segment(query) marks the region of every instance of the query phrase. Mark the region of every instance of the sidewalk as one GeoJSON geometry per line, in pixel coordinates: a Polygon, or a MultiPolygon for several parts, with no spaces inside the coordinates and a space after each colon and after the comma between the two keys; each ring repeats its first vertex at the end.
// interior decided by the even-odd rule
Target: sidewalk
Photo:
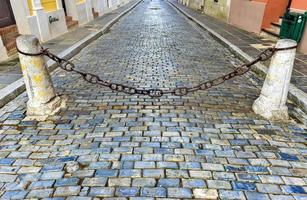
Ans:
{"type": "MultiPolygon", "coordinates": [[[[186,13],[199,21],[207,26],[211,29],[216,32],[229,41],[244,52],[254,58],[258,55],[260,51],[264,50],[264,49],[272,46],[276,43],[266,38],[262,38],[255,34],[242,30],[215,18],[202,14],[199,12],[191,9],[181,4],[175,0],[168,0],[174,5],[182,10],[186,13]]],[[[307,93],[307,55],[302,54],[298,52],[297,53],[291,82],[300,89],[306,93],[307,93]]],[[[270,63],[262,63],[267,67],[270,63]]]]}
{"type": "MultiPolygon", "coordinates": [[[[50,51],[64,58],[68,59],[78,53],[81,49],[94,40],[103,34],[104,31],[111,25],[116,22],[123,15],[128,12],[141,1],[137,0],[132,0],[129,3],[121,7],[93,20],[93,21],[78,27],[69,32],[51,40],[44,43],[43,42],[43,46],[50,49],[50,51]]],[[[19,60],[16,54],[13,58],[7,61],[0,63],[0,107],[1,107],[14,98],[20,94],[25,90],[24,84],[22,78],[22,74],[21,70],[19,66],[19,60]]],[[[50,70],[51,71],[57,67],[50,60],[47,64],[50,70]]]]}

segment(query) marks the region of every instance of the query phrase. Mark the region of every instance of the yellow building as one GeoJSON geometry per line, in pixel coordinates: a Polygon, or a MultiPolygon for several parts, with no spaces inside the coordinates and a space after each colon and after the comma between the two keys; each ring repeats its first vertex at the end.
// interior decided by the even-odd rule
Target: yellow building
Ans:
{"type": "MultiPolygon", "coordinates": [[[[41,4],[44,10],[44,11],[48,12],[57,10],[57,4],[56,0],[41,0],[41,4]]],[[[29,9],[31,16],[33,13],[33,5],[32,0],[27,0],[29,9]]]]}

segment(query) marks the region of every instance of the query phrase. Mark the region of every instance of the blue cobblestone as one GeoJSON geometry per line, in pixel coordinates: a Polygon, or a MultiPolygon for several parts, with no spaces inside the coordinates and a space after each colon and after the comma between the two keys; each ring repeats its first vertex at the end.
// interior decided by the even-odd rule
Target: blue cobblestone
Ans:
{"type": "Polygon", "coordinates": [[[238,140],[240,139],[235,139],[237,140],[230,140],[228,141],[232,144],[230,145],[240,145],[238,146],[243,145],[249,145],[249,144],[248,140],[242,139],[238,140]]]}
{"type": "Polygon", "coordinates": [[[254,174],[238,174],[237,177],[238,175],[238,180],[243,181],[258,181],[260,180],[258,176],[254,174]]]}
{"type": "Polygon", "coordinates": [[[64,179],[60,179],[56,180],[55,186],[57,187],[66,186],[71,186],[78,185],[79,181],[79,179],[77,178],[62,178],[64,179]]]}
{"type": "Polygon", "coordinates": [[[110,167],[111,163],[109,162],[92,162],[91,164],[90,162],[89,169],[108,169],[110,167]]]}
{"type": "Polygon", "coordinates": [[[150,197],[166,197],[167,193],[165,188],[159,187],[155,188],[142,188],[141,191],[141,196],[150,197]]]}
{"type": "Polygon", "coordinates": [[[0,158],[0,165],[12,165],[14,163],[15,159],[11,158],[0,158]]]}
{"type": "Polygon", "coordinates": [[[168,148],[155,148],[154,151],[155,154],[173,154],[173,150],[168,148]]]}
{"type": "Polygon", "coordinates": [[[51,172],[46,172],[41,175],[40,179],[43,180],[59,179],[63,177],[64,173],[65,172],[59,171],[49,171],[51,172]]]}
{"type": "Polygon", "coordinates": [[[123,155],[121,159],[121,161],[137,161],[141,160],[141,155],[123,155]]]}
{"type": "Polygon", "coordinates": [[[296,186],[292,185],[288,186],[287,185],[285,186],[281,186],[283,191],[290,194],[307,194],[307,193],[302,186],[296,186]]]}
{"type": "Polygon", "coordinates": [[[54,171],[61,171],[63,169],[64,165],[65,164],[59,164],[55,165],[45,165],[42,169],[41,171],[43,172],[54,171]]]}
{"type": "Polygon", "coordinates": [[[186,188],[169,188],[167,189],[168,193],[168,197],[175,198],[192,198],[192,191],[190,189],[186,188]]]}
{"type": "Polygon", "coordinates": [[[226,166],[226,171],[231,172],[244,172],[247,170],[243,167],[239,166],[226,166]]]}
{"type": "Polygon", "coordinates": [[[229,190],[220,190],[219,193],[219,197],[222,199],[245,199],[244,193],[242,191],[234,190],[233,191],[229,190]]]}
{"type": "Polygon", "coordinates": [[[122,169],[124,170],[120,170],[119,175],[121,177],[139,177],[141,176],[141,172],[140,170],[128,169],[122,169]]]}
{"type": "Polygon", "coordinates": [[[133,162],[126,161],[122,163],[121,168],[122,169],[133,169],[134,167],[134,162],[133,162]]]}
{"type": "Polygon", "coordinates": [[[177,169],[178,168],[177,163],[173,162],[158,162],[157,165],[158,168],[174,169],[177,169]]]}
{"type": "Polygon", "coordinates": [[[114,195],[115,189],[110,187],[91,187],[90,189],[89,196],[98,197],[113,197],[114,195]]]}
{"type": "Polygon", "coordinates": [[[122,197],[130,197],[137,196],[138,192],[139,194],[139,189],[136,187],[120,187],[116,189],[116,195],[122,197]]]}
{"type": "Polygon", "coordinates": [[[138,161],[136,162],[135,163],[135,168],[141,168],[139,169],[150,168],[155,168],[155,162],[148,162],[138,161]]]}
{"type": "Polygon", "coordinates": [[[201,164],[198,162],[183,162],[185,163],[180,163],[180,169],[201,169],[201,164]]]}
{"type": "Polygon", "coordinates": [[[52,186],[54,182],[53,180],[49,181],[40,181],[32,182],[28,188],[31,189],[42,189],[52,187],[52,186]]]}
{"type": "Polygon", "coordinates": [[[118,170],[104,169],[100,169],[102,170],[97,170],[95,174],[95,176],[102,177],[116,177],[118,173],[118,170]]]}
{"type": "Polygon", "coordinates": [[[194,152],[196,152],[196,155],[209,156],[213,156],[214,154],[215,153],[211,150],[208,150],[198,149],[194,152]]]}
{"type": "Polygon", "coordinates": [[[270,200],[269,196],[266,194],[255,192],[246,192],[246,196],[248,200],[270,200]]]}
{"type": "Polygon", "coordinates": [[[164,171],[160,169],[145,169],[144,171],[143,169],[143,173],[144,177],[164,177],[164,171]]]}
{"type": "Polygon", "coordinates": [[[159,148],[160,147],[160,143],[156,142],[157,143],[153,142],[144,142],[142,145],[142,147],[154,147],[159,148]]]}
{"type": "Polygon", "coordinates": [[[293,155],[285,153],[279,153],[279,155],[280,159],[290,161],[298,161],[299,160],[297,156],[295,155],[293,155]]]}
{"type": "Polygon", "coordinates": [[[23,121],[19,123],[19,126],[23,126],[30,127],[36,126],[38,122],[36,121],[23,121]]]}
{"type": "Polygon", "coordinates": [[[254,183],[242,182],[232,182],[233,188],[235,190],[240,190],[255,191],[256,189],[256,185],[254,183]]]}
{"type": "Polygon", "coordinates": [[[26,196],[28,192],[27,191],[17,190],[15,191],[6,191],[2,197],[0,198],[5,199],[25,199],[25,195],[26,196]]]}
{"type": "Polygon", "coordinates": [[[246,166],[246,168],[247,172],[254,173],[265,173],[269,172],[267,168],[268,167],[260,166],[246,166]]]}
{"type": "Polygon", "coordinates": [[[179,187],[180,181],[179,179],[159,179],[157,186],[160,187],[179,187]]]}
{"type": "Polygon", "coordinates": [[[188,188],[202,188],[206,187],[206,184],[204,180],[198,179],[185,179],[182,181],[183,187],[188,188]]]}
{"type": "Polygon", "coordinates": [[[74,161],[78,158],[75,156],[68,156],[66,157],[62,157],[57,159],[57,162],[61,162],[64,163],[74,161]]]}

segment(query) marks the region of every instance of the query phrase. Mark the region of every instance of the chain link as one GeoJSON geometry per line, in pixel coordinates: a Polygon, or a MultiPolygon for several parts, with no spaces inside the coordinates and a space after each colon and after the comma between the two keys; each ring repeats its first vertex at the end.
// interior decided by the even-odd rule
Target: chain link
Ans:
{"type": "Polygon", "coordinates": [[[248,63],[243,64],[235,69],[235,70],[227,74],[208,81],[204,82],[192,87],[179,87],[167,90],[157,89],[137,89],[137,88],[103,80],[99,76],[81,71],[75,69],[75,65],[70,61],[59,57],[51,52],[47,49],[41,48],[41,52],[32,54],[23,52],[18,49],[17,50],[20,54],[28,56],[39,56],[43,55],[47,57],[56,62],[59,67],[68,72],[74,72],[82,76],[84,80],[92,84],[96,84],[104,86],[109,88],[113,91],[122,92],[129,95],[139,94],[140,95],[146,95],[153,98],[157,98],[161,97],[166,94],[171,94],[177,96],[183,96],[189,93],[194,92],[200,90],[207,90],[213,87],[221,84],[228,80],[235,78],[233,77],[241,76],[245,74],[250,70],[252,66],[259,62],[267,61],[273,56],[275,52],[280,51],[288,50],[297,48],[297,45],[292,47],[282,48],[268,48],[263,51],[252,61],[248,63]]]}

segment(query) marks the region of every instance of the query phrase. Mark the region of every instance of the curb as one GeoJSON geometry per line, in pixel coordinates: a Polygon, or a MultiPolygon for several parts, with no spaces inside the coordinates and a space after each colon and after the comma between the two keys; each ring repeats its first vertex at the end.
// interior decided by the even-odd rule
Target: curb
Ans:
{"type": "MultiPolygon", "coordinates": [[[[244,60],[249,62],[253,60],[253,58],[244,52],[239,48],[233,44],[228,40],[213,30],[209,27],[193,17],[187,13],[170,1],[167,2],[184,15],[191,20],[195,22],[203,28],[207,30],[210,34],[212,36],[234,53],[240,58],[244,60]]],[[[289,91],[288,96],[288,100],[290,100],[293,102],[306,113],[307,113],[307,94],[295,86],[294,84],[290,83],[289,91]]],[[[268,68],[259,62],[252,67],[252,71],[256,73],[258,75],[263,78],[267,75],[268,68]]]]}
{"type": "MultiPolygon", "coordinates": [[[[122,17],[125,15],[143,1],[144,0],[140,0],[125,10],[120,14],[109,22],[100,30],[92,33],[87,36],[78,42],[74,44],[57,55],[58,56],[65,59],[69,59],[71,58],[78,53],[85,47],[92,42],[97,39],[101,36],[114,24],[122,17]]],[[[4,106],[9,102],[14,99],[18,96],[23,92],[26,90],[23,78],[21,78],[0,90],[0,109],[4,106]]],[[[50,73],[54,71],[58,67],[54,61],[50,60],[47,61],[47,66],[50,73]]]]}

